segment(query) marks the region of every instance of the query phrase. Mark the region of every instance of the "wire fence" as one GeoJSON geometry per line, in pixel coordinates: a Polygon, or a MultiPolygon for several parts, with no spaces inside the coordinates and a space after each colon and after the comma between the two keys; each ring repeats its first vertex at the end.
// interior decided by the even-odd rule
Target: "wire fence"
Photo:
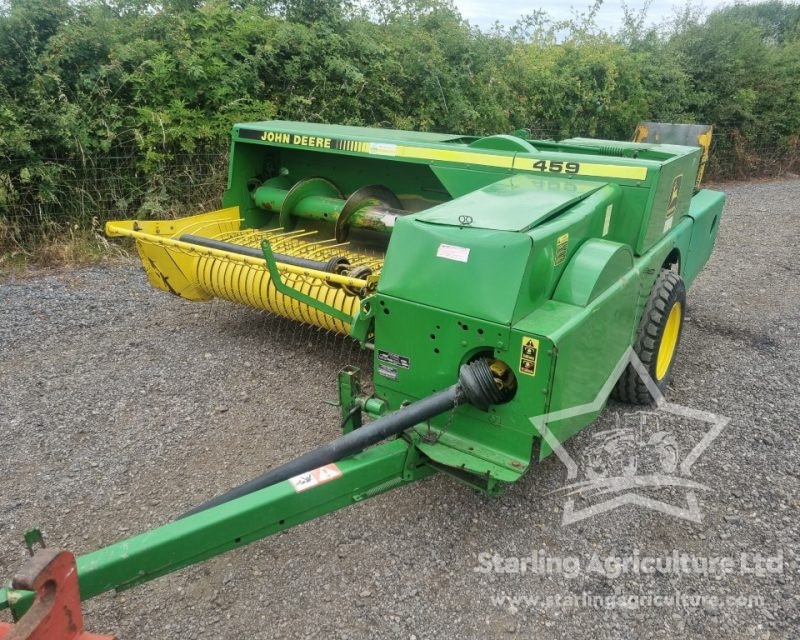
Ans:
{"type": "Polygon", "coordinates": [[[226,185],[228,153],[215,154],[179,154],[143,168],[140,158],[133,155],[114,155],[76,159],[50,158],[29,162],[13,162],[5,169],[0,169],[0,245],[40,239],[62,231],[67,227],[96,228],[109,219],[134,217],[151,218],[169,218],[218,208],[226,185]]]}
{"type": "MultiPolygon", "coordinates": [[[[226,182],[228,156],[226,152],[215,154],[181,154],[143,165],[141,155],[113,155],[75,159],[51,158],[30,162],[16,161],[0,169],[0,247],[42,239],[68,228],[97,229],[107,220],[117,218],[168,218],[211,210],[219,207],[226,182]]],[[[706,180],[711,181],[785,175],[800,171],[800,136],[783,144],[744,144],[737,130],[715,130],[709,164],[706,169],[706,180]]],[[[560,138],[559,131],[548,128],[532,128],[532,138],[560,138]]]]}
{"type": "Polygon", "coordinates": [[[744,139],[738,129],[714,129],[706,174],[707,179],[715,181],[730,180],[744,180],[763,177],[774,177],[793,176],[800,172],[800,133],[788,136],[780,143],[770,140],[753,141],[744,139]]]}

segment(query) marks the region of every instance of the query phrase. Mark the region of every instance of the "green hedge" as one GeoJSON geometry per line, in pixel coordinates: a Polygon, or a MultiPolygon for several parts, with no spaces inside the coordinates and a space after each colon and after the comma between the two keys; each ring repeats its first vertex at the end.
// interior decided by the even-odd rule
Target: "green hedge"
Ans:
{"type": "Polygon", "coordinates": [[[336,0],[253,1],[171,0],[156,6],[141,0],[0,0],[0,246],[24,242],[71,225],[86,226],[114,215],[175,215],[212,202],[223,186],[226,143],[232,122],[276,118],[481,134],[528,128],[540,136],[555,137],[578,134],[626,139],[640,119],[713,123],[719,132],[711,170],[715,178],[742,177],[796,170],[800,147],[800,7],[777,2],[727,7],[701,19],[688,11],[663,29],[645,28],[640,16],[628,15],[621,30],[610,34],[594,27],[591,16],[558,24],[537,13],[510,29],[482,32],[469,26],[449,3],[439,0],[375,0],[366,7],[336,0]]]}

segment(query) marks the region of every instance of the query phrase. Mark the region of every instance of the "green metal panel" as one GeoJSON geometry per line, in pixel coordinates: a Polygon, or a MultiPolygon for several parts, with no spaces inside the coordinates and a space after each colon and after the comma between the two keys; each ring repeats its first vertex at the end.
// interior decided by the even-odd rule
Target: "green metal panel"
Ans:
{"type": "Polygon", "coordinates": [[[441,164],[432,164],[430,168],[450,195],[454,198],[458,198],[479,189],[487,186],[511,174],[512,170],[508,168],[483,167],[479,168],[457,166],[441,164]]]}
{"type": "Polygon", "coordinates": [[[374,352],[375,384],[387,393],[396,390],[400,395],[392,397],[391,407],[399,407],[402,402],[417,400],[457,382],[459,366],[478,352],[504,351],[509,346],[509,325],[452,312],[416,301],[403,300],[381,292],[372,299],[375,310],[375,347],[374,352]]]}
{"type": "MultiPolygon", "coordinates": [[[[556,359],[547,413],[587,406],[578,415],[547,424],[550,430],[561,443],[595,419],[602,409],[615,382],[610,376],[631,342],[634,331],[639,278],[635,270],[630,270],[584,308],[555,301],[548,301],[514,327],[514,333],[547,337],[556,346],[556,359]]],[[[543,441],[540,448],[540,459],[552,453],[550,447],[543,441]]]]}
{"type": "Polygon", "coordinates": [[[424,222],[454,226],[465,226],[502,231],[525,231],[591,194],[602,187],[603,183],[571,180],[562,178],[548,178],[526,174],[518,174],[503,179],[459,198],[416,215],[416,219],[424,222]]]}
{"type": "Polygon", "coordinates": [[[433,164],[451,164],[472,167],[495,167],[552,176],[566,175],[579,179],[608,178],[624,181],[628,184],[640,185],[649,181],[649,171],[658,168],[668,154],[643,154],[639,157],[622,157],[617,153],[603,154],[604,147],[596,148],[563,144],[548,144],[532,153],[505,148],[500,149],[467,144],[469,139],[452,137],[447,134],[429,134],[388,130],[273,121],[236,125],[233,132],[235,141],[256,145],[301,149],[316,153],[367,156],[379,161],[433,164]]]}
{"type": "Polygon", "coordinates": [[[670,232],[665,237],[666,242],[662,250],[657,244],[656,249],[653,253],[660,268],[663,264],[671,252],[677,251],[679,262],[679,274],[685,278],[686,258],[689,254],[693,223],[692,217],[684,216],[670,232]],[[659,262],[656,258],[664,256],[659,262]],[[667,252],[667,247],[670,247],[667,252]]]}
{"type": "Polygon", "coordinates": [[[379,291],[389,296],[459,313],[464,316],[508,325],[511,321],[531,254],[531,238],[524,234],[470,228],[427,224],[411,216],[397,221],[394,229],[379,283],[379,291]]]}
{"type": "Polygon", "coordinates": [[[685,257],[682,271],[687,287],[691,285],[697,275],[709,258],[712,252],[718,232],[724,201],[724,193],[707,190],[701,190],[692,199],[689,215],[694,222],[692,229],[690,245],[685,257]]]}
{"type": "Polygon", "coordinates": [[[619,208],[621,188],[615,185],[606,185],[558,216],[539,225],[530,231],[535,250],[532,262],[534,266],[528,288],[521,295],[514,313],[513,322],[517,322],[552,296],[559,281],[576,252],[587,238],[603,237],[606,220],[611,220],[619,208]]]}
{"type": "Polygon", "coordinates": [[[672,251],[677,248],[680,253],[682,261],[688,248],[692,227],[692,219],[685,215],[674,228],[665,235],[644,255],[635,258],[634,267],[639,275],[639,294],[636,309],[636,315],[635,326],[637,327],[647,301],[658,274],[672,251]]]}
{"type": "Polygon", "coordinates": [[[614,206],[609,222],[609,232],[603,238],[625,244],[635,248],[640,232],[643,220],[643,213],[649,205],[651,190],[645,187],[635,187],[625,186],[620,189],[621,194],[619,204],[614,206]]]}
{"type": "MultiPolygon", "coordinates": [[[[510,330],[507,326],[384,295],[378,293],[375,332],[374,366],[376,394],[394,408],[447,387],[457,381],[459,366],[479,354],[487,354],[506,362],[516,371],[520,356],[520,344],[509,342],[510,330]]],[[[470,406],[461,406],[450,414],[438,417],[417,428],[421,438],[430,434],[439,440],[434,444],[418,443],[419,450],[441,464],[465,469],[473,473],[490,475],[494,479],[509,482],[516,480],[527,467],[530,459],[533,429],[525,413],[544,406],[546,375],[536,379],[521,380],[517,396],[521,401],[492,407],[486,413],[470,406]]],[[[542,355],[542,372],[548,369],[547,355],[542,355]]]]}
{"type": "Polygon", "coordinates": [[[673,147],[679,149],[684,149],[685,153],[665,161],[659,172],[658,184],[655,190],[652,190],[650,203],[643,213],[640,235],[635,248],[637,255],[643,254],[687,214],[694,189],[694,182],[701,154],[701,149],[692,147],[673,147]]]}
{"type": "Polygon", "coordinates": [[[599,239],[592,239],[585,242],[578,250],[566,268],[553,295],[553,301],[585,307],[632,269],[633,263],[632,251],[627,246],[599,239]]]}

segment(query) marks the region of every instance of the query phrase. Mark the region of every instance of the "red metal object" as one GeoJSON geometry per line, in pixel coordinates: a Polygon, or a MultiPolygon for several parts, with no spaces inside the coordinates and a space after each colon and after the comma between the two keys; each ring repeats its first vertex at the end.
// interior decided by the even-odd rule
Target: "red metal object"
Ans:
{"type": "Polygon", "coordinates": [[[15,624],[0,623],[0,640],[116,640],[115,636],[95,635],[84,631],[75,558],[69,551],[53,549],[40,549],[13,578],[12,585],[13,589],[36,591],[36,596],[34,602],[26,614],[15,624]]]}

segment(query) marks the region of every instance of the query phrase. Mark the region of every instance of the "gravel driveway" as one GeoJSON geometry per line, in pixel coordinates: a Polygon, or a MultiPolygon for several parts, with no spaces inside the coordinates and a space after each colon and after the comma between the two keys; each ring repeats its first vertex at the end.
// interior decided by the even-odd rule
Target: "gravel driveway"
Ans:
{"type": "MultiPolygon", "coordinates": [[[[729,198],[714,256],[689,293],[688,315],[668,400],[730,417],[730,421],[693,466],[692,479],[706,486],[698,495],[699,524],[632,503],[563,527],[565,467],[555,456],[537,465],[502,497],[489,499],[442,475],[405,487],[126,592],[101,596],[84,604],[89,631],[117,633],[120,639],[379,638],[799,638],[800,600],[797,577],[800,503],[799,403],[800,255],[800,180],[724,185],[729,198]],[[733,558],[737,566],[730,573],[601,571],[591,559],[673,556],[733,558]],[[534,554],[554,559],[550,571],[497,572],[493,563],[534,554]],[[758,564],[757,554],[772,560],[759,575],[740,570],[758,564]],[[646,596],[683,595],[671,604],[647,603],[646,596]]],[[[342,364],[364,362],[352,344],[225,303],[193,304],[150,289],[138,265],[127,263],[27,275],[0,285],[0,578],[8,578],[27,556],[20,539],[26,529],[40,524],[49,543],[83,553],[166,522],[193,505],[337,435],[337,410],[322,402],[336,397],[335,373],[342,364]]],[[[625,409],[611,402],[603,416],[566,447],[577,460],[625,409]]],[[[663,501],[686,506],[686,492],[675,486],[660,496],[663,501]]],[[[686,425],[681,437],[700,433],[702,425],[686,425]]]]}

